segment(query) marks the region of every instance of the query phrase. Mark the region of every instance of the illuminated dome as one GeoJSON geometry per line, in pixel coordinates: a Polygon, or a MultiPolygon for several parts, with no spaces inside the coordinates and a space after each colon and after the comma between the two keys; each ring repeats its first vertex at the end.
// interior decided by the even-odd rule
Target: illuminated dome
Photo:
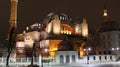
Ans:
{"type": "Polygon", "coordinates": [[[67,21],[71,19],[64,13],[56,13],[52,12],[48,14],[47,17],[48,18],[50,19],[56,15],[58,16],[61,21],[67,21]]]}
{"type": "Polygon", "coordinates": [[[110,22],[106,22],[102,24],[99,30],[99,32],[103,32],[112,31],[120,31],[120,22],[112,21],[108,21],[110,22]]]}
{"type": "Polygon", "coordinates": [[[54,16],[55,14],[56,13],[52,12],[48,14],[47,17],[48,18],[50,18],[54,16]]]}

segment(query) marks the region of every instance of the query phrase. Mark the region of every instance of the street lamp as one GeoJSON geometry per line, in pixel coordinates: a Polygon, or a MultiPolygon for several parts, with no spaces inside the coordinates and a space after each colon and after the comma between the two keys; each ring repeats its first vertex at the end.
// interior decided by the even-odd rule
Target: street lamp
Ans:
{"type": "Polygon", "coordinates": [[[43,51],[44,53],[48,52],[49,42],[49,40],[41,40],[40,43],[41,55],[41,67],[43,67],[43,51]]]}
{"type": "Polygon", "coordinates": [[[118,50],[119,52],[119,47],[115,47],[117,48],[111,48],[113,49],[111,50],[116,52],[116,51],[118,52],[114,54],[119,54],[118,50]]]}
{"type": "Polygon", "coordinates": [[[88,59],[89,61],[89,57],[88,54],[89,56],[89,51],[91,51],[91,48],[87,48],[83,50],[86,51],[87,57],[87,64],[89,64],[88,59]]]}
{"type": "Polygon", "coordinates": [[[43,52],[46,52],[44,53],[48,52],[48,49],[46,48],[44,48],[42,52],[41,50],[41,67],[43,67],[43,52]]]}

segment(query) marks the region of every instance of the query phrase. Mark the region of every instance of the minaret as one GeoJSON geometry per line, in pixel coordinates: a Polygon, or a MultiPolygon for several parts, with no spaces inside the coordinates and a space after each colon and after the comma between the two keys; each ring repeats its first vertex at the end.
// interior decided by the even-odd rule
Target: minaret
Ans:
{"type": "Polygon", "coordinates": [[[9,24],[9,29],[7,35],[7,39],[9,39],[10,33],[12,30],[13,28],[14,30],[17,26],[17,8],[18,0],[11,0],[11,6],[10,17],[9,22],[10,26],[9,24]]]}
{"type": "Polygon", "coordinates": [[[106,7],[106,3],[104,1],[104,8],[103,12],[104,22],[107,22],[108,20],[108,12],[106,7]]]}

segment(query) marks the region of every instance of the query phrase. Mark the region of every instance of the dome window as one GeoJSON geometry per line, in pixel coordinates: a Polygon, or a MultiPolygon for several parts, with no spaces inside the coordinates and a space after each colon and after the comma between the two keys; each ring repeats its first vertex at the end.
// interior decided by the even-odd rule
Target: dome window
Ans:
{"type": "Polygon", "coordinates": [[[60,16],[60,20],[62,20],[62,16],[60,16]]]}
{"type": "Polygon", "coordinates": [[[64,18],[64,16],[62,20],[66,19],[64,18]]]}

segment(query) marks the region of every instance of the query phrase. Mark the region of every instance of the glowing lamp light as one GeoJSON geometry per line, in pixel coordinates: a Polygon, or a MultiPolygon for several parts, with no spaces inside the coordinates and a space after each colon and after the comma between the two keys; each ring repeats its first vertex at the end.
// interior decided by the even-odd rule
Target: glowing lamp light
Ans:
{"type": "Polygon", "coordinates": [[[115,50],[113,47],[112,50],[115,50]]]}
{"type": "Polygon", "coordinates": [[[104,16],[107,16],[107,10],[104,10],[104,16]]]}
{"type": "Polygon", "coordinates": [[[86,49],[83,50],[86,51],[86,49]]]}
{"type": "Polygon", "coordinates": [[[91,49],[92,48],[88,48],[89,52],[91,49]]]}
{"type": "Polygon", "coordinates": [[[26,27],[26,30],[29,30],[29,27],[26,27]]]}
{"type": "Polygon", "coordinates": [[[119,50],[118,46],[116,49],[119,50]]]}
{"type": "Polygon", "coordinates": [[[45,52],[49,52],[48,51],[47,47],[46,49],[44,49],[45,52]]]}
{"type": "Polygon", "coordinates": [[[104,13],[104,16],[107,16],[107,13],[104,13]]]}

